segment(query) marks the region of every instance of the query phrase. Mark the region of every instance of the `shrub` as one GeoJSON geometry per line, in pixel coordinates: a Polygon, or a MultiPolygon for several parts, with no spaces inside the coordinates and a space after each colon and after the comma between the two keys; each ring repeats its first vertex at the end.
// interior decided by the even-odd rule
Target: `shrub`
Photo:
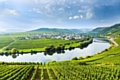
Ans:
{"type": "Polygon", "coordinates": [[[72,60],[78,60],[78,58],[77,57],[73,57],[72,60]]]}
{"type": "Polygon", "coordinates": [[[80,55],[79,60],[85,59],[81,56],[80,55]]]}
{"type": "Polygon", "coordinates": [[[17,49],[16,48],[12,48],[11,51],[11,53],[16,53],[17,51],[17,49]]]}

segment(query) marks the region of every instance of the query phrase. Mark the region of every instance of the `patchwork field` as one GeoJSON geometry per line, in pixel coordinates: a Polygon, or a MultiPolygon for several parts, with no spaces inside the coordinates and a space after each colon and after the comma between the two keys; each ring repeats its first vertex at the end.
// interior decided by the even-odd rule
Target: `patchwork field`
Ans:
{"type": "Polygon", "coordinates": [[[32,50],[40,51],[44,51],[45,49],[45,47],[47,47],[51,45],[55,46],[55,48],[56,48],[61,45],[67,45],[65,47],[66,49],[70,47],[71,46],[72,47],[76,47],[80,45],[80,43],[78,41],[74,40],[69,40],[57,39],[43,38],[37,39],[23,40],[18,39],[19,36],[25,36],[25,34],[14,34],[10,35],[5,35],[7,36],[3,35],[1,36],[0,34],[0,42],[1,46],[0,44],[0,49],[5,51],[6,50],[12,50],[10,49],[15,48],[20,51],[29,52],[32,50]]]}
{"type": "Polygon", "coordinates": [[[33,65],[0,65],[0,80],[119,80],[120,78],[120,69],[119,67],[115,67],[103,66],[105,67],[99,66],[86,65],[72,64],[62,64],[58,63],[53,65],[50,64],[42,65],[31,66],[33,65]]]}

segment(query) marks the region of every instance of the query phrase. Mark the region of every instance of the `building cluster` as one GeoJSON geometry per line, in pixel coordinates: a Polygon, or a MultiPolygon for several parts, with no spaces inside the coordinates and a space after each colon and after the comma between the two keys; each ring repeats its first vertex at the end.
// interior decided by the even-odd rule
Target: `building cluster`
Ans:
{"type": "Polygon", "coordinates": [[[47,38],[60,39],[69,40],[78,39],[85,38],[85,36],[78,34],[29,34],[25,36],[18,37],[20,41],[21,40],[29,40],[34,39],[47,38]]]}

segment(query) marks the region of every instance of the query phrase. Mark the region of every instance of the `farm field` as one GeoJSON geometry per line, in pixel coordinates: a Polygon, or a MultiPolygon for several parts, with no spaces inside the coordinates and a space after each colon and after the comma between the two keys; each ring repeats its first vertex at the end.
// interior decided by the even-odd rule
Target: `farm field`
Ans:
{"type": "Polygon", "coordinates": [[[12,42],[13,42],[13,39],[8,35],[0,35],[0,48],[2,48],[6,46],[12,42]]]}
{"type": "MultiPolygon", "coordinates": [[[[80,42],[82,41],[74,40],[68,40],[58,39],[50,38],[52,39],[48,38],[44,38],[36,39],[25,40],[21,40],[17,37],[21,36],[25,36],[25,34],[21,33],[23,34],[19,34],[15,33],[17,34],[13,34],[5,36],[0,36],[1,38],[0,37],[1,43],[0,41],[1,45],[0,48],[2,53],[2,48],[3,50],[4,51],[9,51],[14,48],[21,52],[31,52],[31,50],[34,50],[40,52],[38,51],[42,52],[45,51],[45,48],[51,45],[52,45],[56,48],[62,45],[63,46],[65,46],[65,49],[69,49],[71,47],[76,47],[80,46],[80,42]]],[[[86,40],[85,40],[83,41],[88,41],[86,40]]]]}
{"type": "MultiPolygon", "coordinates": [[[[55,45],[53,46],[57,47],[61,44],[63,44],[63,45],[67,43],[74,43],[77,41],[73,40],[69,40],[55,39],[48,39],[44,38],[32,40],[20,40],[16,37],[18,37],[18,35],[13,35],[12,34],[13,38],[17,41],[15,42],[6,48],[10,50],[13,48],[15,48],[21,51],[27,52],[31,50],[32,49],[42,51],[44,51],[44,48],[50,45],[55,45]]],[[[5,47],[14,41],[11,37],[12,36],[7,35],[9,36],[0,36],[0,42],[1,46],[0,44],[0,49],[4,48],[5,47]]]]}
{"type": "Polygon", "coordinates": [[[61,63],[63,64],[57,63],[56,65],[56,62],[53,66],[53,64],[39,65],[34,66],[30,65],[0,65],[0,80],[19,80],[17,79],[22,80],[75,80],[73,79],[78,80],[119,80],[120,76],[120,68],[118,67],[100,66],[86,65],[72,64],[67,63],[69,64],[61,63]]]}
{"type": "Polygon", "coordinates": [[[12,49],[10,48],[24,49],[30,49],[34,48],[32,49],[37,48],[43,48],[52,44],[53,45],[57,47],[58,46],[61,44],[69,43],[76,42],[73,40],[68,40],[70,41],[58,39],[44,39],[46,38],[42,39],[30,40],[17,40],[16,43],[15,43],[8,48],[12,49]]]}

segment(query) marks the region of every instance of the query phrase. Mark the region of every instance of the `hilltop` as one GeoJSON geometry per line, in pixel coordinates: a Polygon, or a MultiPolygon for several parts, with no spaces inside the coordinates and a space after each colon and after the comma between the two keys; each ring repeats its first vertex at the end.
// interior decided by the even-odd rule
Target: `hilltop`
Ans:
{"type": "Polygon", "coordinates": [[[90,31],[89,29],[65,29],[51,28],[40,28],[38,29],[37,29],[29,31],[30,32],[34,32],[47,33],[84,33],[90,31]]]}
{"type": "Polygon", "coordinates": [[[102,36],[100,37],[105,36],[115,36],[113,37],[120,35],[119,32],[120,34],[120,23],[118,24],[116,24],[109,27],[99,27],[95,29],[94,29],[88,33],[91,33],[89,34],[96,37],[97,36],[102,36]]]}

